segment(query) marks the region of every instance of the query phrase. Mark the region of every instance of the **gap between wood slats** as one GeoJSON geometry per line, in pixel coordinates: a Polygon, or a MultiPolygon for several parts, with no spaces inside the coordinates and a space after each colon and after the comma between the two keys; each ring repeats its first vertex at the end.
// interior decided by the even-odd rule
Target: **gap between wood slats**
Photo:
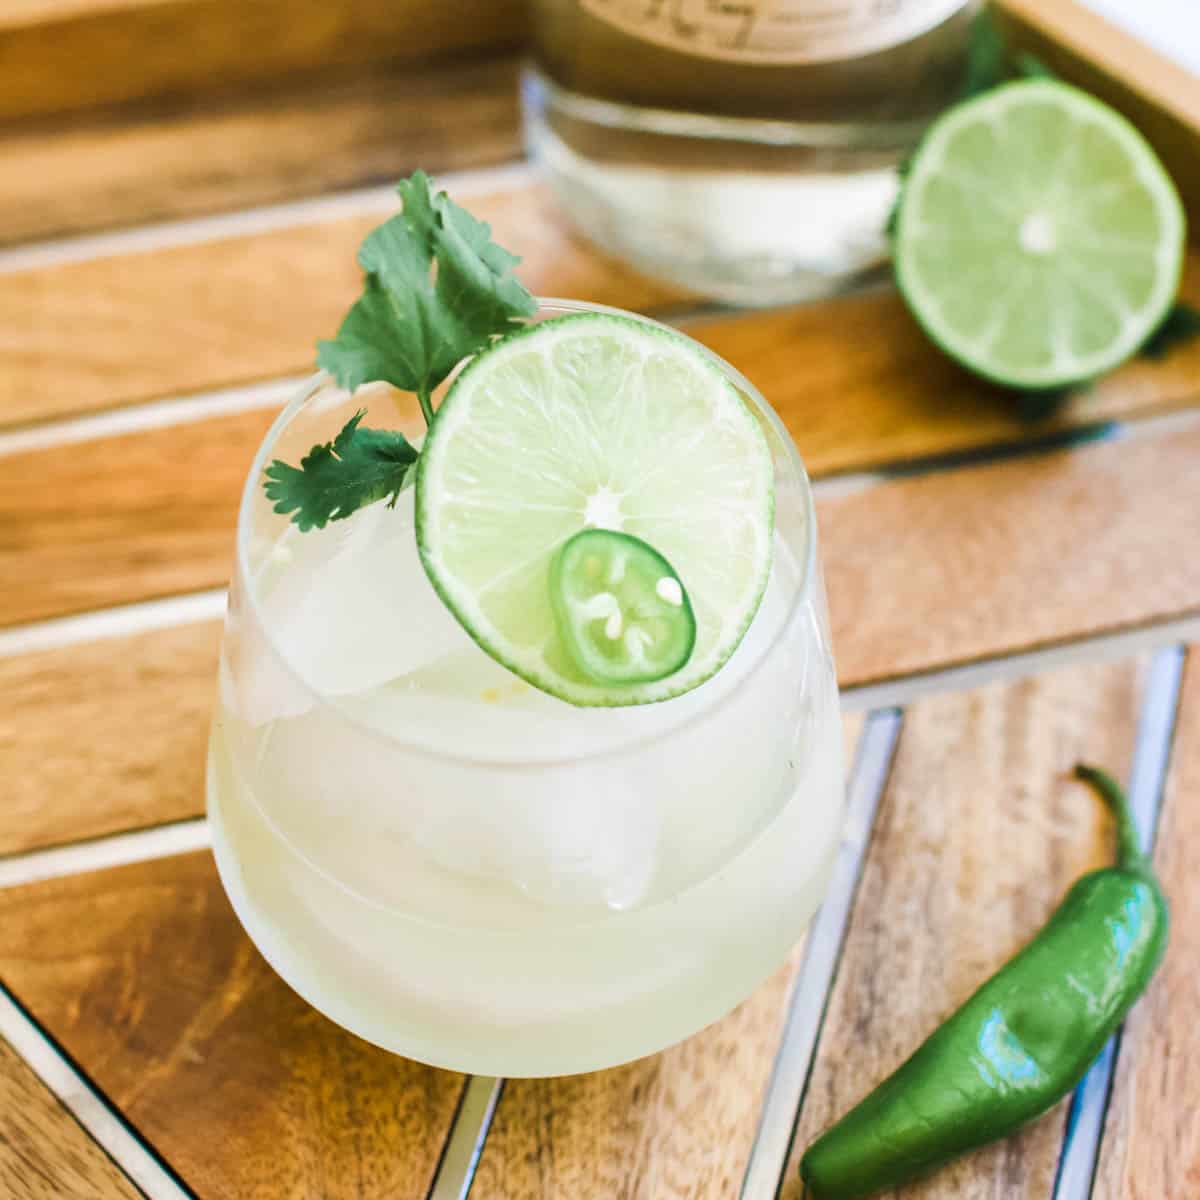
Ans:
{"type": "MultiPolygon", "coordinates": [[[[1152,857],[1159,825],[1179,704],[1184,652],[1182,646],[1161,650],[1152,661],[1139,720],[1133,759],[1127,783],[1127,793],[1142,850],[1152,857]]],[[[1097,1160],[1100,1154],[1115,1065],[1124,1048],[1124,1024],[1109,1041],[1074,1092],[1052,1200],[1087,1200],[1091,1196],[1097,1160]]]]}
{"type": "Polygon", "coordinates": [[[1196,1081],[1200,1074],[1200,1030],[1195,1019],[1200,1010],[1200,889],[1197,885],[1196,859],[1200,836],[1200,647],[1191,645],[1185,667],[1170,772],[1158,826],[1154,862],[1171,907],[1171,936],[1162,965],[1124,1024],[1118,1061],[1106,1112],[1104,1134],[1092,1185],[1091,1200],[1194,1200],[1200,1193],[1200,1124],[1197,1120],[1196,1081]]]}
{"type": "MultiPolygon", "coordinates": [[[[870,727],[855,773],[856,780],[846,840],[821,921],[815,929],[796,988],[799,1007],[794,1009],[781,1050],[781,1065],[788,1064],[787,1071],[777,1070],[758,1143],[760,1148],[751,1162],[743,1195],[749,1200],[772,1196],[790,1122],[779,1116],[789,1094],[794,1101],[802,1083],[823,1005],[824,983],[817,989],[817,983],[832,977],[843,922],[848,914],[859,863],[866,846],[873,812],[885,775],[895,732],[894,720],[889,726],[870,727]]],[[[463,1107],[448,1144],[463,1152],[447,1153],[433,1195],[439,1198],[465,1196],[498,1095],[493,1081],[480,1081],[475,1085],[482,1102],[463,1107]]],[[[1148,801],[1157,791],[1156,775],[1163,767],[1163,721],[1144,722],[1139,727],[1138,749],[1132,772],[1131,794],[1143,815],[1148,801]],[[1147,741],[1157,742],[1147,749],[1147,741]]],[[[1161,673],[1156,666],[1148,690],[1144,712],[1154,703],[1161,673]]],[[[96,863],[82,869],[95,869],[96,863]]]]}
{"type": "Polygon", "coordinates": [[[191,1192],[184,1188],[89,1080],[4,988],[0,985],[0,1034],[19,1054],[46,1087],[149,1200],[196,1200],[191,1192]]]}
{"type": "MultiPolygon", "coordinates": [[[[817,1135],[902,1062],[923,1039],[1042,925],[1071,884],[1088,869],[1112,861],[1111,819],[1088,790],[1070,778],[1077,760],[1100,762],[1122,777],[1128,772],[1156,676],[1142,659],[1117,664],[1074,667],[1007,684],[921,701],[906,709],[900,743],[863,870],[862,879],[780,1193],[781,1200],[800,1200],[799,1156],[817,1135]]],[[[1001,1195],[1049,1196],[1068,1114],[1065,1101],[1046,1118],[908,1188],[914,1200],[978,1200],[1001,1195]]]]}
{"type": "MultiPolygon", "coordinates": [[[[163,396],[210,393],[311,370],[314,340],[330,334],[361,287],[354,254],[363,235],[397,206],[390,188],[351,196],[9,253],[0,286],[0,425],[24,425],[160,400],[163,396]]],[[[777,409],[804,411],[802,450],[812,468],[842,471],[1052,434],[1062,429],[1186,405],[1195,396],[1200,344],[1179,347],[1164,362],[1134,360],[1041,422],[1022,421],[1015,398],[966,375],[927,342],[891,289],[873,289],[818,303],[691,323],[688,330],[747,372],[777,409]]],[[[638,275],[587,246],[571,229],[563,211],[525,169],[445,175],[440,181],[494,225],[496,239],[525,257],[519,272],[532,291],[684,316],[715,309],[638,275]]],[[[1200,299],[1200,256],[1193,254],[1183,294],[1200,299]]]]}
{"type": "MultiPolygon", "coordinates": [[[[1173,442],[1153,443],[1143,465],[1117,457],[1118,472],[1078,470],[1080,457],[1050,464],[1051,493],[1034,483],[1048,463],[1006,464],[1002,500],[977,506],[978,479],[957,499],[945,500],[939,476],[842,498],[834,509],[842,533],[825,541],[840,665],[849,708],[875,707],[1071,662],[1111,658],[1195,635],[1200,628],[1187,525],[1200,507],[1178,491],[1171,474],[1182,462],[1185,478],[1199,484],[1187,447],[1173,442]],[[871,586],[887,607],[856,616],[852,603],[860,593],[848,556],[874,537],[888,546],[869,558],[871,586]],[[903,554],[891,547],[894,523],[925,527],[930,545],[903,554]],[[934,500],[913,508],[888,489],[923,483],[938,489],[934,500]],[[1019,539],[1047,537],[1042,515],[1058,510],[1051,543],[1030,561],[1019,539]],[[868,684],[873,644],[881,644],[895,677],[868,684]],[[973,546],[976,530],[1016,522],[997,545],[973,546]],[[958,554],[966,552],[967,578],[939,582],[943,569],[955,570],[958,554]],[[966,536],[946,532],[944,511],[970,528],[966,536]],[[1072,562],[1065,592],[1055,586],[1054,570],[1072,562]],[[842,522],[841,505],[871,503],[860,513],[842,522]],[[1038,605],[1028,611],[1029,580],[1039,586],[1038,605]],[[886,556],[895,552],[900,575],[890,575],[886,556]],[[1168,515],[1144,509],[1149,495],[1168,515]],[[1018,500],[1033,513],[1004,511],[1018,500]],[[898,646],[910,653],[910,663],[897,663],[898,646]],[[936,549],[949,536],[949,558],[936,549]],[[1068,519],[1072,504],[1086,520],[1068,519]],[[938,578],[923,579],[933,562],[938,578]],[[1000,561],[1008,574],[991,570],[1000,561]]],[[[0,850],[15,853],[188,817],[196,813],[220,625],[200,618],[220,616],[223,595],[217,591],[0,631],[0,677],[15,703],[14,715],[0,726],[12,779],[0,850]],[[99,796],[82,814],[71,799],[82,780],[99,796]],[[124,638],[118,649],[107,648],[112,637],[124,638]],[[82,742],[71,730],[92,731],[82,742]]],[[[1129,452],[1131,443],[1090,449],[1086,454],[1129,452]]]]}
{"type": "MultiPolygon", "coordinates": [[[[200,813],[202,753],[214,664],[195,683],[199,689],[201,718],[195,732],[200,751],[185,771],[180,763],[169,765],[168,778],[186,780],[189,789],[167,813],[160,789],[152,797],[159,815],[149,814],[143,827],[112,825],[100,831],[81,830],[77,816],[63,815],[74,825],[75,833],[50,834],[46,828],[47,808],[40,806],[42,833],[34,845],[0,855],[0,888],[179,853],[208,845],[208,833],[200,813]]],[[[976,689],[997,682],[1010,682],[1072,665],[1111,663],[1181,643],[1200,642],[1200,617],[1186,622],[1173,622],[1139,631],[1087,639],[1067,646],[975,664],[968,668],[900,679],[884,688],[847,688],[842,693],[843,710],[848,713],[872,711],[889,706],[902,707],[929,696],[976,689]]],[[[88,640],[131,636],[129,628],[116,626],[110,630],[90,630],[88,640]]],[[[187,623],[176,623],[170,610],[163,615],[164,623],[147,629],[187,630],[187,623]]],[[[72,626],[66,646],[82,644],[82,630],[72,626]]],[[[223,596],[214,594],[205,604],[223,607],[223,596]]],[[[7,634],[0,631],[0,659],[9,648],[3,642],[7,634]]],[[[36,652],[45,652],[50,646],[43,640],[36,652]]],[[[143,768],[155,778],[149,763],[143,768]]]]}
{"type": "Polygon", "coordinates": [[[741,1200],[774,1200],[789,1151],[795,1116],[801,1104],[819,1037],[830,989],[835,975],[878,807],[893,761],[903,715],[897,709],[875,711],[868,717],[849,778],[846,821],[830,885],[809,936],[801,968],[794,983],[788,1015],[776,1056],[756,1135],[740,1191],[741,1200]]]}
{"type": "MultiPolygon", "coordinates": [[[[133,228],[47,240],[19,246],[0,247],[0,276],[89,262],[96,259],[163,251],[233,238],[252,237],[306,225],[377,215],[389,215],[399,208],[393,182],[332,191],[315,197],[245,207],[231,212],[146,223],[133,228]]],[[[465,199],[499,190],[532,186],[537,176],[525,161],[509,164],[436,172],[436,184],[465,199]]]]}
{"type": "Polygon", "coordinates": [[[324,69],[298,80],[237,93],[221,99],[185,100],[0,128],[0,245],[63,237],[289,201],[387,181],[421,167],[434,174],[516,161],[521,157],[517,59],[508,58],[385,67],[339,75],[324,69]]]}

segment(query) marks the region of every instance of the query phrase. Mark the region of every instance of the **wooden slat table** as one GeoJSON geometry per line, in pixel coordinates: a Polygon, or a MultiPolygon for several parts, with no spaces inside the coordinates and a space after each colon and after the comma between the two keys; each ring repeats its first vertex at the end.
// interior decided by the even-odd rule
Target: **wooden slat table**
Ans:
{"type": "MultiPolygon", "coordinates": [[[[807,1141],[909,1053],[922,1036],[1038,927],[1074,877],[1111,854],[1110,824],[1066,771],[1079,756],[1101,760],[1130,780],[1144,819],[1159,818],[1157,858],[1175,911],[1174,938],[1161,974],[1127,1024],[1106,1078],[1020,1134],[897,1196],[928,1199],[1082,1200],[1155,1200],[1200,1197],[1200,1121],[1197,1117],[1200,895],[1192,865],[1200,846],[1200,668],[1188,646],[1200,633],[1200,341],[1130,364],[1042,421],[1025,420],[1009,398],[961,373],[924,342],[890,288],[786,310],[732,316],[629,271],[581,243],[518,153],[514,52],[522,33],[517,4],[296,0],[19,0],[0,15],[0,769],[0,1198],[242,1200],[480,1200],[801,1200],[794,1164],[807,1141]],[[827,905],[786,964],[734,1014],[682,1045],[614,1071],[540,1082],[469,1079],[388,1056],[333,1026],[280,983],[240,930],[215,877],[203,817],[203,759],[238,490],[257,441],[358,288],[353,249],[394,202],[380,180],[425,164],[525,258],[521,276],[535,291],[620,304],[677,322],[743,368],[781,412],[814,476],[840,678],[844,687],[852,814],[827,905]],[[97,64],[88,76],[60,67],[79,58],[97,64]]],[[[1184,293],[1200,303],[1200,250],[1191,253],[1184,293]]]]}

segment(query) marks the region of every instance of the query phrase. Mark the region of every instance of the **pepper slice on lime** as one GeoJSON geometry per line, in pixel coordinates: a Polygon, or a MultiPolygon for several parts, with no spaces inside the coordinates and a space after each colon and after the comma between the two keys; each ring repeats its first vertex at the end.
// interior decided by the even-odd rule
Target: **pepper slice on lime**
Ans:
{"type": "Polygon", "coordinates": [[[437,411],[419,461],[416,495],[418,549],[430,581],[464,628],[489,655],[536,687],[573,704],[620,707],[663,700],[690,691],[715,673],[736,649],[755,615],[771,572],[775,467],[764,431],[745,401],[708,352],[671,329],[617,314],[595,312],[552,318],[501,341],[466,365],[437,411]],[[626,626],[644,597],[638,580],[674,579],[681,589],[681,604],[671,605],[674,589],[665,585],[660,608],[626,626]],[[588,564],[594,557],[610,574],[589,598],[588,564]],[[606,641],[613,606],[622,613],[620,636],[606,641]],[[587,612],[607,608],[604,622],[589,621],[587,612]],[[625,581],[610,579],[621,563],[630,574],[625,581]]]}
{"type": "Polygon", "coordinates": [[[586,529],[570,538],[554,557],[550,578],[551,597],[562,638],[574,661],[587,676],[600,683],[620,684],[654,682],[680,669],[690,656],[696,639],[696,621],[686,590],[670,563],[649,544],[631,535],[600,529],[586,529]]]}

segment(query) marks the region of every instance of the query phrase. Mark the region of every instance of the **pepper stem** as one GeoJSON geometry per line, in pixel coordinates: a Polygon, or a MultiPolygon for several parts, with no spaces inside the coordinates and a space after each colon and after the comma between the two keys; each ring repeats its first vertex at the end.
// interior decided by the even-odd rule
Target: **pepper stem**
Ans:
{"type": "Polygon", "coordinates": [[[1124,868],[1138,870],[1149,870],[1149,860],[1141,848],[1138,833],[1127,798],[1122,788],[1111,775],[1097,767],[1079,763],[1074,770],[1075,777],[1087,783],[1093,788],[1113,814],[1117,824],[1118,852],[1118,865],[1124,868]]]}

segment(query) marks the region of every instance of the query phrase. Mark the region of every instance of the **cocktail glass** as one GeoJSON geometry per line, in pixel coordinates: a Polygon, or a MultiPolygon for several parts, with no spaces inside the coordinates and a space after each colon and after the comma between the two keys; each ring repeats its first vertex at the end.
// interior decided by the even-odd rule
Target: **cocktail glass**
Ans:
{"type": "MultiPolygon", "coordinates": [[[[294,462],[365,407],[367,423],[420,435],[422,421],[415,400],[381,384],[345,393],[322,373],[309,380],[271,427],[251,467],[243,495],[208,768],[208,802],[216,860],[227,894],[250,937],[281,977],[330,1019],[391,1051],[439,1066],[486,1075],[539,1076],[597,1069],[648,1054],[691,1034],[730,1010],[781,963],[819,905],[839,839],[844,799],[839,711],[809,485],[792,441],[769,405],[739,372],[716,360],[763,426],[775,471],[775,544],[771,580],[745,639],[722,669],[696,690],[663,703],[610,709],[578,708],[531,688],[486,656],[444,606],[425,576],[414,541],[412,490],[321,529],[300,533],[263,496],[263,471],[276,456],[294,462]]],[[[534,319],[605,309],[576,302],[544,300],[534,319]]]]}

